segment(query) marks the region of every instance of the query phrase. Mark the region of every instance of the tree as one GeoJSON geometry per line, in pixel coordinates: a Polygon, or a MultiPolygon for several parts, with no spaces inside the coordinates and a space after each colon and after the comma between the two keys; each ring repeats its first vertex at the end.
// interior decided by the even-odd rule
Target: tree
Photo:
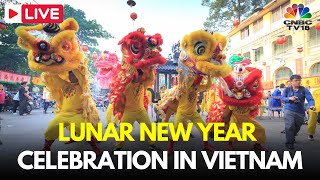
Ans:
{"type": "MultiPolygon", "coordinates": [[[[17,42],[18,37],[15,33],[16,27],[27,24],[7,24],[7,28],[3,31],[0,31],[0,62],[0,69],[8,71],[36,76],[41,74],[30,70],[27,63],[27,52],[18,47],[17,42]]],[[[97,38],[103,38],[107,39],[112,37],[110,33],[103,29],[103,27],[94,20],[87,20],[85,13],[81,10],[72,8],[70,5],[64,5],[64,18],[73,17],[77,20],[80,27],[78,34],[77,34],[81,42],[87,44],[91,51],[92,46],[98,46],[97,38]]],[[[0,18],[3,18],[4,14],[4,5],[10,3],[17,4],[21,4],[15,0],[2,0],[0,3],[0,18]]],[[[96,69],[93,65],[93,63],[91,59],[88,65],[90,71],[96,72],[96,69]]]]}
{"type": "Polygon", "coordinates": [[[176,62],[176,64],[179,57],[181,51],[180,46],[180,41],[178,41],[178,42],[172,45],[172,52],[168,55],[167,60],[176,62]]]}
{"type": "Polygon", "coordinates": [[[261,10],[262,7],[271,1],[272,0],[202,0],[202,4],[203,6],[207,6],[210,8],[209,11],[209,15],[206,20],[204,24],[204,28],[214,31],[218,31],[222,32],[227,30],[232,28],[231,27],[233,26],[232,21],[235,20],[239,20],[239,22],[253,14],[255,12],[261,10]]]}
{"type": "MultiPolygon", "coordinates": [[[[0,65],[0,69],[3,70],[19,73],[24,74],[37,74],[36,72],[32,72],[28,67],[27,62],[26,56],[27,58],[27,52],[23,50],[19,47],[17,45],[17,41],[18,37],[15,33],[15,28],[22,24],[6,24],[7,28],[3,31],[0,31],[0,58],[1,62],[0,65]]],[[[20,4],[18,1],[14,0],[4,0],[0,2],[0,18],[2,19],[4,16],[4,5],[10,3],[16,4],[20,4]]]]}
{"type": "Polygon", "coordinates": [[[103,29],[102,25],[98,24],[96,20],[87,20],[85,13],[85,12],[79,9],[75,9],[69,5],[66,4],[64,7],[64,18],[66,18],[73,17],[78,23],[80,28],[77,34],[81,42],[86,44],[89,46],[96,46],[98,45],[97,38],[102,38],[107,39],[112,38],[112,35],[105,30],[103,29]]]}
{"type": "MultiPolygon", "coordinates": [[[[78,32],[77,35],[80,40],[82,44],[87,44],[90,52],[96,52],[100,54],[99,50],[94,47],[98,45],[97,39],[100,38],[106,39],[113,38],[113,36],[105,30],[103,29],[102,25],[98,24],[96,20],[87,20],[85,13],[85,12],[79,9],[75,9],[69,5],[65,5],[64,8],[64,18],[72,17],[78,22],[79,26],[80,27],[78,32]]],[[[92,59],[90,55],[88,55],[89,60],[88,64],[88,68],[91,74],[94,75],[97,73],[97,69],[94,65],[94,61],[92,59]]]]}

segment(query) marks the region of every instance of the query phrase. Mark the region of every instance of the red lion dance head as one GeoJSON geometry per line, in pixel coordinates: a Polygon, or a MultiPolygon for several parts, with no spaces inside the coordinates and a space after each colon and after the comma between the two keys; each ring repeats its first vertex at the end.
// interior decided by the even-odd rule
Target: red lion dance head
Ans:
{"type": "Polygon", "coordinates": [[[125,103],[124,92],[126,85],[132,81],[134,76],[137,76],[139,71],[143,71],[143,79],[146,79],[150,74],[148,69],[152,68],[158,65],[163,65],[166,63],[166,59],[160,55],[161,50],[161,46],[163,42],[162,38],[160,34],[150,35],[144,35],[145,31],[143,28],[139,28],[137,31],[131,32],[119,41],[118,45],[121,45],[121,50],[123,54],[122,59],[121,65],[118,65],[117,69],[118,73],[113,79],[111,85],[111,93],[109,98],[114,105],[114,113],[123,112],[125,103]]]}

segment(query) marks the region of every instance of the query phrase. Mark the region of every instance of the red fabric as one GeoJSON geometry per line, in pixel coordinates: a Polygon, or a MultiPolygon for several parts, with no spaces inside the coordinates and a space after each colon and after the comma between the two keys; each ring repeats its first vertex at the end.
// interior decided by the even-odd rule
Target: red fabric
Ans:
{"type": "Polygon", "coordinates": [[[4,104],[5,100],[5,92],[1,90],[0,93],[0,104],[4,104]]]}

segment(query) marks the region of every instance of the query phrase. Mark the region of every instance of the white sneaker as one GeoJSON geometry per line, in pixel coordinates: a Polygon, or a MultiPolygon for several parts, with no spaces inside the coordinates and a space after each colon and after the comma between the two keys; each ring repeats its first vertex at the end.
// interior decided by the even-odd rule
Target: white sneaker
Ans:
{"type": "Polygon", "coordinates": [[[17,113],[13,113],[13,115],[17,115],[17,113]]]}

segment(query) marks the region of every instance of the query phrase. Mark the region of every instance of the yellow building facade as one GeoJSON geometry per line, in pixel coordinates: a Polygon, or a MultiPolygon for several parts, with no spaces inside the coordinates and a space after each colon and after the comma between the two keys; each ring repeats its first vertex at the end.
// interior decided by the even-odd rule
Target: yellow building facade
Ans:
{"type": "Polygon", "coordinates": [[[230,45],[229,54],[240,54],[252,60],[254,66],[262,70],[263,74],[264,89],[273,89],[275,86],[286,82],[292,74],[299,74],[303,77],[302,86],[309,86],[311,89],[320,87],[320,30],[316,30],[315,26],[320,18],[320,0],[274,0],[262,8],[254,14],[241,22],[239,26],[235,27],[229,32],[228,36],[230,40],[230,45]],[[302,20],[309,20],[313,22],[309,25],[309,30],[302,30],[302,26],[297,30],[291,28],[290,30],[284,23],[285,20],[300,20],[299,16],[294,19],[288,19],[284,18],[284,14],[287,12],[287,8],[292,6],[293,3],[302,4],[310,9],[312,17],[308,19],[301,19],[302,20]],[[287,41],[283,44],[277,44],[276,41],[281,35],[286,37],[287,41]],[[301,52],[297,52],[299,48],[301,52]]]}

